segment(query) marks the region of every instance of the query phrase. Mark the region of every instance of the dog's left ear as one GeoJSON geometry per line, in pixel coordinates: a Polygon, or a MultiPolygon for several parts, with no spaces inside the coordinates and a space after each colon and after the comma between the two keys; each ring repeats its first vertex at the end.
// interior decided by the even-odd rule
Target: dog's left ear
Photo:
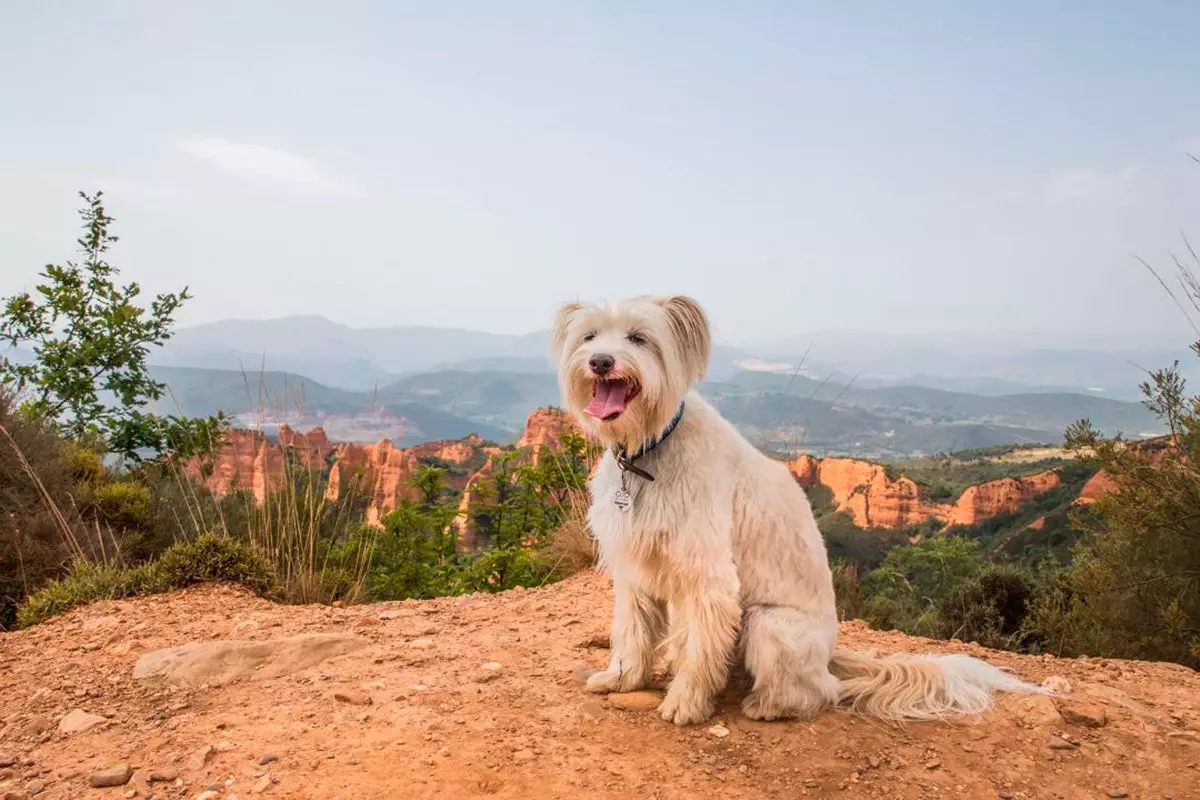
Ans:
{"type": "Polygon", "coordinates": [[[711,352],[711,334],[708,320],[701,306],[691,297],[680,295],[661,298],[658,302],[666,312],[672,333],[690,378],[695,381],[703,380],[706,375],[711,352]]]}
{"type": "Polygon", "coordinates": [[[570,324],[575,314],[582,310],[584,306],[580,303],[572,302],[562,306],[556,314],[551,333],[551,358],[556,363],[561,359],[563,348],[565,347],[570,324]]]}

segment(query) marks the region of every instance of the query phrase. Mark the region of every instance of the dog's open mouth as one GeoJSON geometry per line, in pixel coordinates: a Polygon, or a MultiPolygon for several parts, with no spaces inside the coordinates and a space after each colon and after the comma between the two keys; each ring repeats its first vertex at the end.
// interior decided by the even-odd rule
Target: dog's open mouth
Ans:
{"type": "Polygon", "coordinates": [[[594,380],[593,397],[584,412],[605,422],[616,420],[625,411],[627,406],[639,393],[639,389],[633,382],[621,378],[599,379],[594,380]]]}

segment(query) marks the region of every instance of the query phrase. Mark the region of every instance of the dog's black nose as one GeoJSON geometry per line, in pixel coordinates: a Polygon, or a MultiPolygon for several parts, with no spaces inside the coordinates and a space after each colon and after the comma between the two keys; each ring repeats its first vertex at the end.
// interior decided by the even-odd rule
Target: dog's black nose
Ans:
{"type": "Polygon", "coordinates": [[[595,354],[588,361],[590,367],[594,374],[598,376],[603,377],[612,371],[615,364],[615,359],[611,356],[607,354],[595,354]]]}

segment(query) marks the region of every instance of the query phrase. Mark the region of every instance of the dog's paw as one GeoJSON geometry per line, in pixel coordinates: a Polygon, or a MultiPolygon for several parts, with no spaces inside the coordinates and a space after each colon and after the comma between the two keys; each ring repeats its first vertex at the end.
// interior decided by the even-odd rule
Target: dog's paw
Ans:
{"type": "Polygon", "coordinates": [[[700,723],[711,717],[715,708],[710,698],[692,688],[673,683],[669,689],[658,709],[664,720],[682,726],[700,723]]]}
{"type": "Polygon", "coordinates": [[[593,674],[586,681],[586,690],[597,693],[617,693],[633,691],[643,688],[647,684],[645,679],[630,671],[609,670],[593,674]]]}
{"type": "Polygon", "coordinates": [[[774,701],[768,700],[762,692],[752,692],[743,700],[742,707],[743,714],[748,718],[760,721],[771,721],[790,718],[798,716],[795,709],[789,709],[774,701]]]}

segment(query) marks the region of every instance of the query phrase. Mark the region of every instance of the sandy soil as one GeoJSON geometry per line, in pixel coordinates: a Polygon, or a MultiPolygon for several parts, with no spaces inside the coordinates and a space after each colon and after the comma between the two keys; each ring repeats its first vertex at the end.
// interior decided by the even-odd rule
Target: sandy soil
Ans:
{"type": "MultiPolygon", "coordinates": [[[[811,722],[755,723],[740,716],[732,689],[711,723],[683,730],[664,723],[650,707],[654,696],[597,697],[583,692],[580,677],[604,664],[610,597],[607,582],[591,574],[538,590],[346,608],[276,606],[228,587],[205,587],[168,596],[93,605],[29,631],[0,635],[0,798],[357,798],[793,798],[802,797],[977,798],[1200,798],[1200,674],[1177,666],[1096,659],[1064,660],[993,653],[968,644],[935,642],[870,631],[857,622],[843,626],[845,646],[893,651],[958,651],[989,657],[1031,679],[1071,687],[1068,700],[1004,696],[996,709],[981,717],[895,730],[838,710],[811,722]],[[228,685],[184,685],[133,678],[135,663],[147,652],[195,641],[226,640],[268,642],[300,634],[337,634],[359,647],[290,673],[285,652],[228,685]],[[116,788],[91,787],[114,767],[116,788]]],[[[247,665],[226,659],[212,670],[247,665]]]]}

